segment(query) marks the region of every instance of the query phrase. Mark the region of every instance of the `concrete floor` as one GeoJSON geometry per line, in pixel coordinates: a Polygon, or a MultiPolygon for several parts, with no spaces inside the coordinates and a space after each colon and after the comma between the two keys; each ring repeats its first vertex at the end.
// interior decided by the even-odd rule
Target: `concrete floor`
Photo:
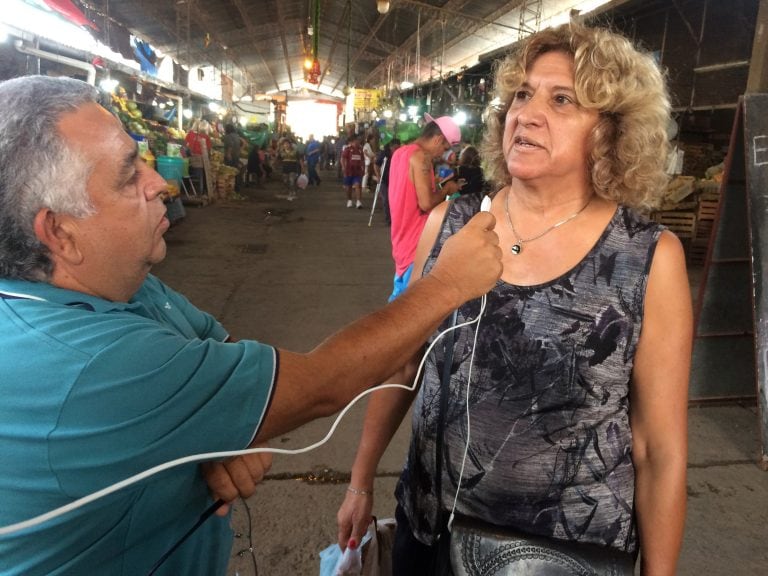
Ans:
{"type": "MultiPolygon", "coordinates": [[[[334,173],[322,173],[323,185],[303,190],[295,203],[278,198],[283,186],[275,180],[260,188],[245,188],[242,200],[220,201],[205,207],[186,207],[186,217],[167,232],[168,256],[153,272],[200,307],[217,316],[236,338],[252,338],[295,351],[308,351],[336,329],[384,304],[389,293],[392,270],[388,232],[379,209],[368,227],[372,195],[365,196],[365,209],[345,209],[343,193],[334,173]]],[[[759,450],[757,407],[748,405],[694,406],[689,409],[690,439],[687,528],[679,575],[768,574],[768,474],[755,466],[759,450]]],[[[336,540],[335,512],[343,498],[363,416],[364,401],[347,415],[328,444],[307,454],[275,457],[271,472],[252,498],[236,505],[232,521],[239,536],[235,541],[229,575],[253,575],[255,559],[259,575],[318,575],[319,551],[336,540]]],[[[375,514],[382,519],[394,515],[393,492],[406,453],[410,426],[409,420],[400,429],[382,461],[376,482],[375,514]]],[[[329,430],[332,419],[314,422],[272,442],[281,448],[301,448],[321,439],[329,430]]]]}

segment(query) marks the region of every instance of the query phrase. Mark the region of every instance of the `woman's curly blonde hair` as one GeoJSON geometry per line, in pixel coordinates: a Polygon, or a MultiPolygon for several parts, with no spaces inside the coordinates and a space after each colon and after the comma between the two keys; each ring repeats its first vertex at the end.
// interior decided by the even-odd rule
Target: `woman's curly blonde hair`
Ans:
{"type": "Polygon", "coordinates": [[[556,51],[568,54],[574,58],[575,90],[579,105],[600,111],[600,118],[591,135],[592,146],[588,162],[593,189],[597,195],[638,209],[648,209],[656,205],[666,189],[669,177],[664,173],[669,147],[667,130],[670,119],[670,104],[664,77],[652,56],[638,50],[624,37],[604,29],[594,28],[573,21],[556,28],[543,30],[527,38],[520,47],[497,65],[494,74],[494,91],[501,104],[490,108],[482,149],[488,178],[497,186],[509,185],[513,179],[507,169],[502,145],[506,114],[516,92],[536,58],[545,53],[556,51]]]}

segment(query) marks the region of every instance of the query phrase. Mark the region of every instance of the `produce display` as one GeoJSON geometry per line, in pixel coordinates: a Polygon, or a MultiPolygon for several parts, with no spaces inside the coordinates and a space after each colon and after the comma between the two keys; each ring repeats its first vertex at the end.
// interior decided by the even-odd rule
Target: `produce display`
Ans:
{"type": "Polygon", "coordinates": [[[123,90],[119,94],[112,94],[112,106],[128,132],[132,134],[138,140],[143,137],[148,141],[151,150],[155,156],[162,156],[167,154],[167,144],[171,142],[179,144],[183,144],[186,132],[171,126],[166,126],[152,119],[144,118],[139,104],[127,98],[123,90]]]}
{"type": "MultiPolygon", "coordinates": [[[[146,117],[156,111],[147,104],[143,104],[130,99],[122,88],[110,98],[112,110],[119,118],[128,132],[137,141],[140,155],[150,166],[161,171],[157,164],[164,157],[186,156],[185,140],[187,132],[146,117]]],[[[209,152],[210,164],[213,187],[209,194],[209,199],[237,198],[234,188],[237,169],[225,165],[223,161],[221,134],[217,131],[217,124],[212,122],[210,126],[214,129],[210,135],[212,148],[209,152]]],[[[167,203],[180,196],[179,181],[170,178],[163,196],[167,203]]],[[[253,145],[253,140],[261,141],[266,139],[262,131],[248,132],[249,143],[253,145]]],[[[248,147],[244,146],[242,152],[243,159],[247,158],[248,147]]]]}

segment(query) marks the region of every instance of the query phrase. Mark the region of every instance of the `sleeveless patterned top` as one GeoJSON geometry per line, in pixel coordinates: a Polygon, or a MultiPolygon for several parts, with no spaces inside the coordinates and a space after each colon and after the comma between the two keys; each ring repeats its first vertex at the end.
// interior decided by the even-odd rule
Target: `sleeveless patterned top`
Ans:
{"type": "MultiPolygon", "coordinates": [[[[395,492],[417,538],[427,544],[433,543],[454,502],[467,436],[467,379],[474,346],[469,396],[470,434],[468,452],[456,510],[458,514],[531,534],[606,546],[634,553],[638,544],[634,516],[634,471],[631,459],[632,439],[629,421],[629,389],[634,357],[641,328],[645,291],[652,258],[662,227],[621,205],[593,248],[573,269],[553,280],[537,286],[516,286],[499,281],[490,293],[474,347],[475,325],[455,330],[449,385],[440,397],[446,345],[438,341],[425,364],[422,384],[413,408],[413,430],[407,463],[395,492]]],[[[479,209],[480,199],[474,195],[458,198],[448,210],[443,226],[424,270],[430,270],[445,240],[461,228],[479,209]]],[[[455,325],[477,317],[481,302],[475,299],[458,309],[455,325]]],[[[440,330],[455,323],[448,318],[440,330]]]]}

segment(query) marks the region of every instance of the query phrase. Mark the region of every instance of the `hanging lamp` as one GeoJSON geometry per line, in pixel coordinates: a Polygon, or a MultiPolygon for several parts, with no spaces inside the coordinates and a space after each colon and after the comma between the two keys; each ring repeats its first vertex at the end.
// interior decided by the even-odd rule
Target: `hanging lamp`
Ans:
{"type": "Polygon", "coordinates": [[[318,59],[319,37],[319,12],[320,8],[319,4],[319,0],[314,0],[313,4],[312,39],[312,60],[311,65],[308,70],[308,82],[311,84],[319,84],[320,80],[321,70],[320,64],[318,59]]]}

